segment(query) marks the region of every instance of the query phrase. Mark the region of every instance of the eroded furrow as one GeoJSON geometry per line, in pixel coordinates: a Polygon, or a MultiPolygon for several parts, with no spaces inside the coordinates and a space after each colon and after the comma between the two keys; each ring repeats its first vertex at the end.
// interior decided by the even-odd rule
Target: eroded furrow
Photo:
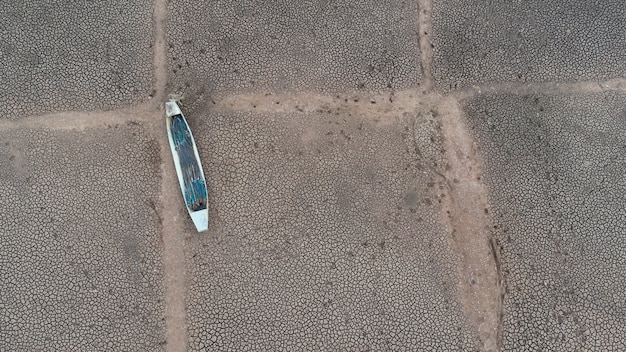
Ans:
{"type": "Polygon", "coordinates": [[[162,183],[161,184],[160,212],[163,247],[163,263],[165,272],[166,298],[166,352],[183,352],[187,350],[187,338],[185,296],[185,278],[184,241],[181,220],[186,215],[181,213],[181,205],[184,204],[179,189],[165,127],[165,117],[162,105],[167,96],[167,63],[165,27],[167,11],[167,5],[165,0],[155,0],[154,14],[153,18],[155,29],[154,55],[155,79],[154,97],[152,107],[154,111],[151,115],[154,134],[160,142],[162,183]]]}
{"type": "Polygon", "coordinates": [[[500,325],[500,318],[502,306],[503,283],[498,267],[498,249],[491,240],[486,191],[481,181],[481,162],[476,152],[476,147],[465,123],[457,101],[451,98],[445,98],[439,104],[437,108],[441,118],[448,167],[445,175],[448,187],[448,197],[443,198],[442,207],[443,218],[447,223],[451,233],[452,249],[461,257],[458,270],[460,299],[468,319],[477,333],[482,351],[497,351],[500,325]]]}
{"type": "Polygon", "coordinates": [[[448,95],[459,100],[463,100],[478,95],[488,93],[506,93],[523,95],[524,94],[561,94],[584,93],[595,93],[609,91],[626,91],[626,79],[622,78],[617,78],[603,81],[554,82],[530,83],[487,83],[479,84],[452,92],[448,95]]]}
{"type": "Polygon", "coordinates": [[[83,112],[79,111],[63,112],[25,117],[18,120],[10,120],[0,119],[0,131],[4,131],[19,128],[25,128],[55,130],[77,130],[82,131],[86,129],[105,128],[136,122],[143,122],[148,121],[151,109],[147,103],[133,107],[109,111],[91,111],[83,112]]]}
{"type": "Polygon", "coordinates": [[[276,93],[242,94],[208,97],[197,97],[193,100],[185,100],[185,106],[190,110],[208,110],[214,112],[221,112],[244,111],[258,113],[324,113],[337,115],[346,114],[350,116],[374,116],[382,119],[400,116],[405,112],[412,112],[439,99],[439,96],[425,93],[423,89],[406,90],[380,93],[348,93],[328,95],[307,92],[293,93],[276,93]]]}
{"type": "Polygon", "coordinates": [[[165,32],[165,26],[167,10],[166,0],[155,0],[153,19],[155,31],[154,53],[155,83],[155,87],[153,93],[153,105],[158,105],[166,98],[167,74],[167,58],[165,32]]]}
{"type": "Polygon", "coordinates": [[[184,240],[181,221],[187,221],[185,214],[181,214],[180,209],[184,203],[181,196],[166,133],[163,111],[155,112],[155,119],[160,118],[162,124],[155,126],[155,134],[161,142],[161,163],[162,182],[160,204],[160,216],[162,220],[161,226],[163,245],[163,263],[165,271],[166,300],[166,326],[167,352],[179,352],[186,351],[187,340],[185,300],[185,266],[183,245],[184,240]]]}
{"type": "Polygon", "coordinates": [[[430,35],[432,26],[431,20],[432,4],[431,0],[418,0],[418,34],[420,49],[420,60],[423,79],[422,86],[427,90],[431,90],[433,86],[432,79],[431,65],[433,56],[433,48],[430,35]]]}

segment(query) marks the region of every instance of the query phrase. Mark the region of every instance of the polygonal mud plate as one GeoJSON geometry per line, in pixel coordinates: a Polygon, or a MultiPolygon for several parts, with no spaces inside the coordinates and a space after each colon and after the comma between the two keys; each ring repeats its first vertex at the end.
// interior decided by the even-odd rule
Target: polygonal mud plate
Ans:
{"type": "Polygon", "coordinates": [[[433,0],[432,37],[434,54],[432,67],[433,77],[437,86],[444,91],[483,82],[531,82],[597,80],[626,77],[626,42],[623,37],[626,30],[626,7],[622,0],[586,1],[557,0],[553,1],[532,0],[528,1],[493,1],[488,3],[478,0],[433,0]]]}
{"type": "Polygon", "coordinates": [[[97,130],[48,131],[19,128],[0,132],[0,274],[0,350],[14,351],[37,350],[85,350],[162,351],[165,338],[163,276],[161,257],[162,249],[156,205],[160,188],[160,162],[158,145],[141,125],[124,125],[97,130]]]}
{"type": "Polygon", "coordinates": [[[625,165],[626,119],[624,113],[626,94],[604,93],[603,94],[535,95],[520,96],[503,94],[484,95],[465,101],[464,108],[481,149],[485,164],[485,180],[489,193],[494,224],[494,235],[502,248],[501,265],[507,289],[504,301],[502,333],[505,350],[625,350],[626,342],[622,332],[626,330],[626,280],[624,268],[626,264],[626,207],[624,203],[626,191],[625,165]]]}
{"type": "Polygon", "coordinates": [[[151,93],[154,77],[153,49],[154,33],[152,26],[153,2],[145,0],[72,2],[57,0],[47,1],[13,1],[0,7],[0,32],[2,36],[0,47],[0,104],[3,108],[2,117],[17,118],[22,116],[73,110],[106,110],[135,104],[146,100],[151,93]]]}
{"type": "Polygon", "coordinates": [[[400,1],[384,2],[376,1],[354,2],[350,1],[268,2],[249,0],[232,2],[185,0],[169,3],[167,23],[168,63],[172,90],[184,91],[188,94],[221,94],[263,91],[321,91],[326,93],[336,91],[399,89],[417,86],[421,77],[417,31],[417,1],[400,1]]]}
{"type": "Polygon", "coordinates": [[[382,121],[339,114],[272,114],[231,113],[202,115],[191,123],[207,173],[211,203],[212,227],[205,236],[190,236],[186,245],[188,276],[187,312],[190,350],[347,350],[404,350],[408,345],[434,349],[472,350],[474,342],[456,295],[456,259],[448,246],[448,236],[440,221],[440,212],[433,174],[419,165],[441,156],[426,153],[421,161],[416,159],[413,136],[405,131],[414,124],[394,119],[382,121]]]}

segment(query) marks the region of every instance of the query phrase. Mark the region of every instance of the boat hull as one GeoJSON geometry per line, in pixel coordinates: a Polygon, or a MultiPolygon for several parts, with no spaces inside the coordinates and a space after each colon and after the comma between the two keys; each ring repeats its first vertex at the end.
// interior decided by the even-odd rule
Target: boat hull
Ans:
{"type": "Polygon", "coordinates": [[[181,190],[188,212],[194,223],[198,232],[207,231],[209,222],[208,211],[208,196],[206,186],[206,182],[198,151],[193,136],[185,118],[176,102],[166,102],[166,124],[170,146],[181,190]]]}

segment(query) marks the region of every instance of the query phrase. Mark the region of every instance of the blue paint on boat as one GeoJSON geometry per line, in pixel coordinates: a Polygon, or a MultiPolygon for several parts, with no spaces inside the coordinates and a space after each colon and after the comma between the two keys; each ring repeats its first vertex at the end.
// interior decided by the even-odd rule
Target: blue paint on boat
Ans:
{"type": "Polygon", "coordinates": [[[174,115],[172,119],[171,131],[175,148],[179,158],[184,182],[184,195],[185,201],[189,209],[196,211],[206,209],[207,203],[207,194],[206,185],[194,153],[194,148],[189,127],[181,115],[174,115]]]}

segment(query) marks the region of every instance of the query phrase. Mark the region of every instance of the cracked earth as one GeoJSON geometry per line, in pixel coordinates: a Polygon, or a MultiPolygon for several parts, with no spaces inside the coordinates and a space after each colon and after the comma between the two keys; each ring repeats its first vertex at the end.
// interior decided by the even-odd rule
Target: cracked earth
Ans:
{"type": "MultiPolygon", "coordinates": [[[[0,184],[3,188],[0,263],[9,267],[0,277],[0,350],[338,350],[604,350],[624,346],[617,333],[624,325],[624,278],[624,208],[616,205],[596,214],[575,200],[585,189],[584,201],[618,203],[624,187],[624,161],[626,82],[623,69],[611,78],[592,70],[584,79],[510,80],[467,74],[453,84],[454,72],[441,79],[444,34],[442,14],[449,10],[445,2],[422,0],[406,5],[408,30],[413,58],[400,49],[391,69],[380,58],[360,84],[347,85],[356,73],[339,74],[336,79],[288,61],[285,76],[254,60],[239,66],[237,58],[213,71],[209,68],[232,58],[218,55],[215,62],[201,58],[212,51],[197,43],[219,41],[227,54],[239,55],[236,42],[181,25],[179,16],[187,2],[154,1],[150,14],[153,81],[130,102],[118,99],[104,110],[77,91],[67,108],[44,104],[45,97],[31,105],[12,94],[1,102],[12,116],[0,120],[1,162],[0,184]],[[210,201],[210,231],[197,235],[183,207],[165,131],[163,102],[171,92],[184,94],[182,106],[194,133],[206,172],[210,201]],[[600,279],[592,279],[593,287],[582,286],[581,278],[603,274],[582,268],[586,259],[606,258],[597,265],[614,276],[605,292],[600,279]],[[43,199],[39,217],[26,216],[29,206],[14,206],[24,194],[43,199]],[[595,170],[601,179],[579,170],[568,180],[568,162],[595,170]],[[604,250],[592,237],[609,237],[618,251],[604,250]],[[409,79],[399,82],[384,75],[397,76],[407,66],[409,79]],[[56,283],[28,286],[29,278],[56,283]],[[59,254],[58,267],[43,267],[59,254]],[[22,272],[14,260],[36,269],[22,272]],[[38,291],[47,286],[55,292],[50,297],[38,291]],[[43,174],[47,160],[57,166],[43,174]],[[200,47],[197,63],[189,56],[200,47]],[[255,64],[263,69],[253,81],[255,64]],[[604,157],[595,160],[594,150],[602,151],[604,157]],[[240,87],[230,81],[246,78],[240,87]],[[137,191],[132,180],[146,186],[137,191]],[[568,274],[579,267],[582,275],[568,274]],[[535,170],[518,179],[525,169],[535,170]],[[513,137],[499,136],[506,129],[513,137]],[[69,181],[50,184],[56,178],[69,181]]],[[[268,23],[283,23],[254,7],[217,13],[215,22],[227,17],[265,18],[268,23]]],[[[312,42],[328,44],[324,30],[313,25],[312,42]]],[[[260,48],[260,58],[282,60],[280,50],[269,53],[260,48]]],[[[340,53],[314,58],[341,63],[340,53]]],[[[292,45],[302,45],[297,25],[292,45]]],[[[241,35],[243,46],[255,42],[241,35]]],[[[387,22],[400,16],[391,10],[387,22]]]]}

